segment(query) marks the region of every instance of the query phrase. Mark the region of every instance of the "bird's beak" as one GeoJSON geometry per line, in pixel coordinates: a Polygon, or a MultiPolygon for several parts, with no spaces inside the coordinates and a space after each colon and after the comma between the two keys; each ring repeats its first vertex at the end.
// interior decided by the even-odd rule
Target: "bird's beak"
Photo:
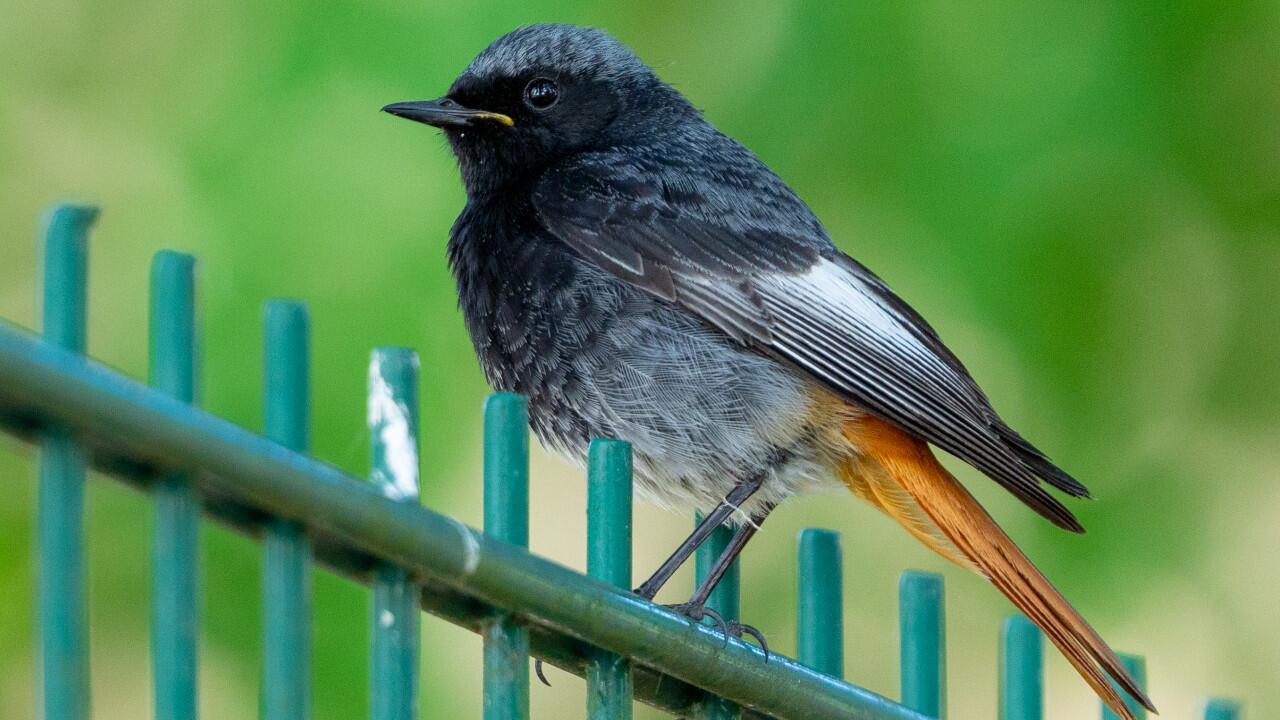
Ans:
{"type": "Polygon", "coordinates": [[[509,116],[501,113],[465,108],[446,96],[435,100],[393,103],[382,108],[387,113],[437,127],[466,126],[481,121],[495,122],[508,127],[514,126],[514,120],[509,116]]]}

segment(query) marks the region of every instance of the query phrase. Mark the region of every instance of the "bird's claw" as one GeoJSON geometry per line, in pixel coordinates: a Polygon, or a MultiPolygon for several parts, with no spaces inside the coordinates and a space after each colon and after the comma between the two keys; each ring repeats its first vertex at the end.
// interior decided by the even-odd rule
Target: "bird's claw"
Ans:
{"type": "Polygon", "coordinates": [[[753,626],[736,622],[729,622],[729,633],[741,640],[744,635],[748,635],[755,639],[763,652],[766,664],[770,656],[770,650],[764,635],[758,629],[753,626]]]}
{"type": "Polygon", "coordinates": [[[551,687],[551,684],[544,673],[543,662],[540,658],[535,660],[534,667],[535,675],[542,683],[548,687],[551,687]]]}
{"type": "Polygon", "coordinates": [[[699,623],[705,618],[710,618],[719,628],[724,639],[724,645],[727,646],[729,636],[742,640],[745,634],[755,639],[761,647],[767,663],[770,655],[769,647],[762,633],[753,626],[733,621],[727,621],[718,612],[704,604],[692,603],[682,603],[664,606],[669,609],[694,621],[699,623]]]}
{"type": "Polygon", "coordinates": [[[704,618],[711,618],[721,630],[726,642],[729,635],[729,625],[718,612],[702,603],[688,602],[664,606],[669,609],[692,620],[696,623],[700,623],[704,618]]]}

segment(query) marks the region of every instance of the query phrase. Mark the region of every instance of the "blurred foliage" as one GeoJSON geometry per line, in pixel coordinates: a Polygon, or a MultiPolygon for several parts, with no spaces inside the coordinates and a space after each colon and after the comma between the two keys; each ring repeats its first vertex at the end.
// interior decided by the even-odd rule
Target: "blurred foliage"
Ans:
{"type": "MultiPolygon", "coordinates": [[[[1274,618],[1280,526],[1277,282],[1280,269],[1280,5],[1273,1],[1140,3],[1080,2],[702,2],[306,3],[0,1],[0,317],[36,326],[36,218],[52,199],[86,199],[105,207],[92,246],[90,353],[138,377],[145,376],[145,277],[151,253],[173,247],[199,256],[204,407],[249,427],[258,428],[262,301],[282,294],[307,300],[315,318],[315,452],[348,470],[366,473],[362,370],[373,345],[405,344],[422,352],[426,503],[478,524],[477,436],[483,385],[459,319],[442,246],[463,199],[451,157],[434,132],[377,113],[385,102],[433,97],[494,37],[522,23],[561,20],[602,26],[617,34],[728,132],[752,147],[810,202],[841,246],[878,271],[937,326],[1011,421],[1091,486],[1099,500],[1074,505],[1091,532],[1081,539],[1056,532],[966,468],[961,475],[1116,646],[1148,654],[1154,696],[1169,718],[1187,718],[1205,692],[1238,694],[1260,714],[1279,704],[1280,630],[1274,618]]],[[[894,526],[849,498],[797,499],[779,512],[745,557],[746,613],[782,651],[792,651],[793,533],[807,523],[837,527],[845,536],[849,678],[895,695],[894,577],[904,566],[942,567],[894,526]]],[[[138,718],[149,705],[146,639],[148,503],[111,482],[89,488],[95,716],[138,718]]],[[[248,718],[256,706],[260,625],[258,547],[212,526],[205,531],[202,705],[208,718],[248,718]]],[[[0,715],[32,717],[33,452],[7,441],[0,460],[0,715]]],[[[319,573],[315,593],[315,707],[318,720],[362,717],[367,702],[367,595],[359,588],[319,573]]],[[[983,582],[948,569],[953,717],[991,716],[995,693],[995,625],[1009,606],[983,582]]],[[[425,621],[424,718],[477,715],[479,642],[433,619],[425,621]]],[[[576,470],[539,456],[535,476],[534,550],[581,568],[583,491],[576,470]]],[[[638,515],[636,576],[649,571],[689,521],[643,508],[638,515]]],[[[1050,660],[1050,718],[1089,717],[1096,701],[1058,658],[1050,660]]],[[[578,717],[582,685],[559,675],[554,688],[534,687],[535,717],[578,717]]]]}

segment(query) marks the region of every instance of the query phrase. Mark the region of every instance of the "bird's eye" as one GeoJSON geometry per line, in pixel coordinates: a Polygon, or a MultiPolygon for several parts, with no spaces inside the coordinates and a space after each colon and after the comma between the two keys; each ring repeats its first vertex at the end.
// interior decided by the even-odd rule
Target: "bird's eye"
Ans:
{"type": "Polygon", "coordinates": [[[530,107],[536,110],[546,110],[555,104],[558,100],[559,92],[555,81],[543,78],[538,78],[529,82],[524,91],[525,102],[530,107]]]}

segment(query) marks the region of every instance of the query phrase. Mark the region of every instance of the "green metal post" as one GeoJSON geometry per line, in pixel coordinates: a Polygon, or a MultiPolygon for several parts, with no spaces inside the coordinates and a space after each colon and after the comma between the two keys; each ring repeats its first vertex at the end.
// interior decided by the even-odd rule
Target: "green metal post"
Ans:
{"type": "MultiPolygon", "coordinates": [[[[597,439],[590,444],[588,460],[588,550],[587,569],[589,575],[628,592],[631,588],[632,502],[632,469],[630,444],[621,441],[597,439]]],[[[628,720],[632,718],[633,687],[630,663],[623,657],[597,649],[587,668],[588,719],[593,720],[628,720]]]]}
{"type": "Polygon", "coordinates": [[[1204,720],[1239,720],[1241,717],[1241,707],[1239,703],[1230,699],[1220,698],[1212,698],[1206,703],[1204,711],[1204,720]]]}
{"type": "MultiPolygon", "coordinates": [[[[151,631],[155,711],[157,720],[194,720],[197,716],[197,588],[199,501],[186,473],[173,473],[160,478],[154,487],[155,513],[153,540],[151,631]]],[[[149,345],[149,383],[155,388],[187,403],[195,402],[195,371],[194,258],[168,250],[156,254],[152,264],[149,345]]]]}
{"type": "MultiPolygon", "coordinates": [[[[68,432],[51,428],[40,437],[40,453],[37,545],[40,554],[38,589],[40,620],[44,719],[49,720],[82,720],[89,716],[89,670],[84,562],[84,498],[85,456],[68,432]]],[[[44,250],[43,328],[45,340],[67,350],[83,354],[86,343],[87,233],[97,211],[91,207],[58,205],[47,215],[44,250]]]]}
{"type": "MultiPolygon", "coordinates": [[[[484,524],[486,534],[520,547],[528,546],[528,414],[524,397],[511,393],[495,393],[488,398],[484,412],[484,524]]],[[[526,720],[529,716],[529,632],[504,613],[491,621],[484,631],[483,711],[485,720],[526,720]]]]}
{"type": "Polygon", "coordinates": [[[902,704],[931,718],[945,718],[945,631],[943,581],[938,574],[915,571],[907,571],[900,577],[900,647],[902,704]]]}
{"type": "MultiPolygon", "coordinates": [[[[1122,653],[1117,653],[1122,665],[1132,676],[1140,688],[1146,689],[1146,666],[1145,659],[1141,656],[1122,653]]],[[[1117,687],[1118,691],[1136,720],[1147,720],[1147,711],[1137,701],[1131,698],[1122,690],[1117,687]]],[[[1101,717],[1105,720],[1119,720],[1118,716],[1103,705],[1101,717]]]]}
{"type": "MultiPolygon", "coordinates": [[[[380,348],[373,352],[369,368],[368,407],[368,424],[372,439],[372,480],[386,496],[399,501],[416,504],[419,497],[418,395],[418,355],[411,350],[400,348],[380,348]]],[[[416,717],[419,657],[419,590],[406,571],[394,565],[382,565],[375,570],[373,582],[371,688],[371,717],[375,720],[411,720],[416,717]]]]}
{"type": "Polygon", "coordinates": [[[1023,615],[1017,614],[1006,618],[1001,627],[1000,643],[999,690],[1001,720],[1041,720],[1043,713],[1043,636],[1039,629],[1023,615]]]}
{"type": "Polygon", "coordinates": [[[829,530],[809,528],[800,533],[798,547],[798,573],[799,579],[797,632],[798,660],[822,673],[838,678],[843,677],[842,563],[839,533],[829,530]]]}
{"type": "MultiPolygon", "coordinates": [[[[725,621],[737,621],[740,615],[740,561],[734,560],[709,598],[707,606],[720,614],[725,621]]],[[[723,525],[714,531],[696,552],[695,558],[696,570],[696,582],[700,583],[707,575],[732,538],[733,530],[723,525]]],[[[718,696],[708,694],[697,706],[694,720],[729,720],[741,717],[741,708],[734,703],[718,696]]],[[[695,527],[701,520],[701,516],[696,516],[695,527]]],[[[708,624],[715,624],[709,618],[703,621],[708,624]]]]}
{"type": "MultiPolygon", "coordinates": [[[[311,546],[304,527],[294,520],[276,519],[266,528],[264,572],[264,659],[263,708],[265,720],[304,720],[310,715],[311,623],[311,546]]],[[[265,428],[268,438],[292,450],[306,452],[309,448],[309,322],[305,307],[297,302],[277,300],[269,303],[266,310],[265,428]]]]}

